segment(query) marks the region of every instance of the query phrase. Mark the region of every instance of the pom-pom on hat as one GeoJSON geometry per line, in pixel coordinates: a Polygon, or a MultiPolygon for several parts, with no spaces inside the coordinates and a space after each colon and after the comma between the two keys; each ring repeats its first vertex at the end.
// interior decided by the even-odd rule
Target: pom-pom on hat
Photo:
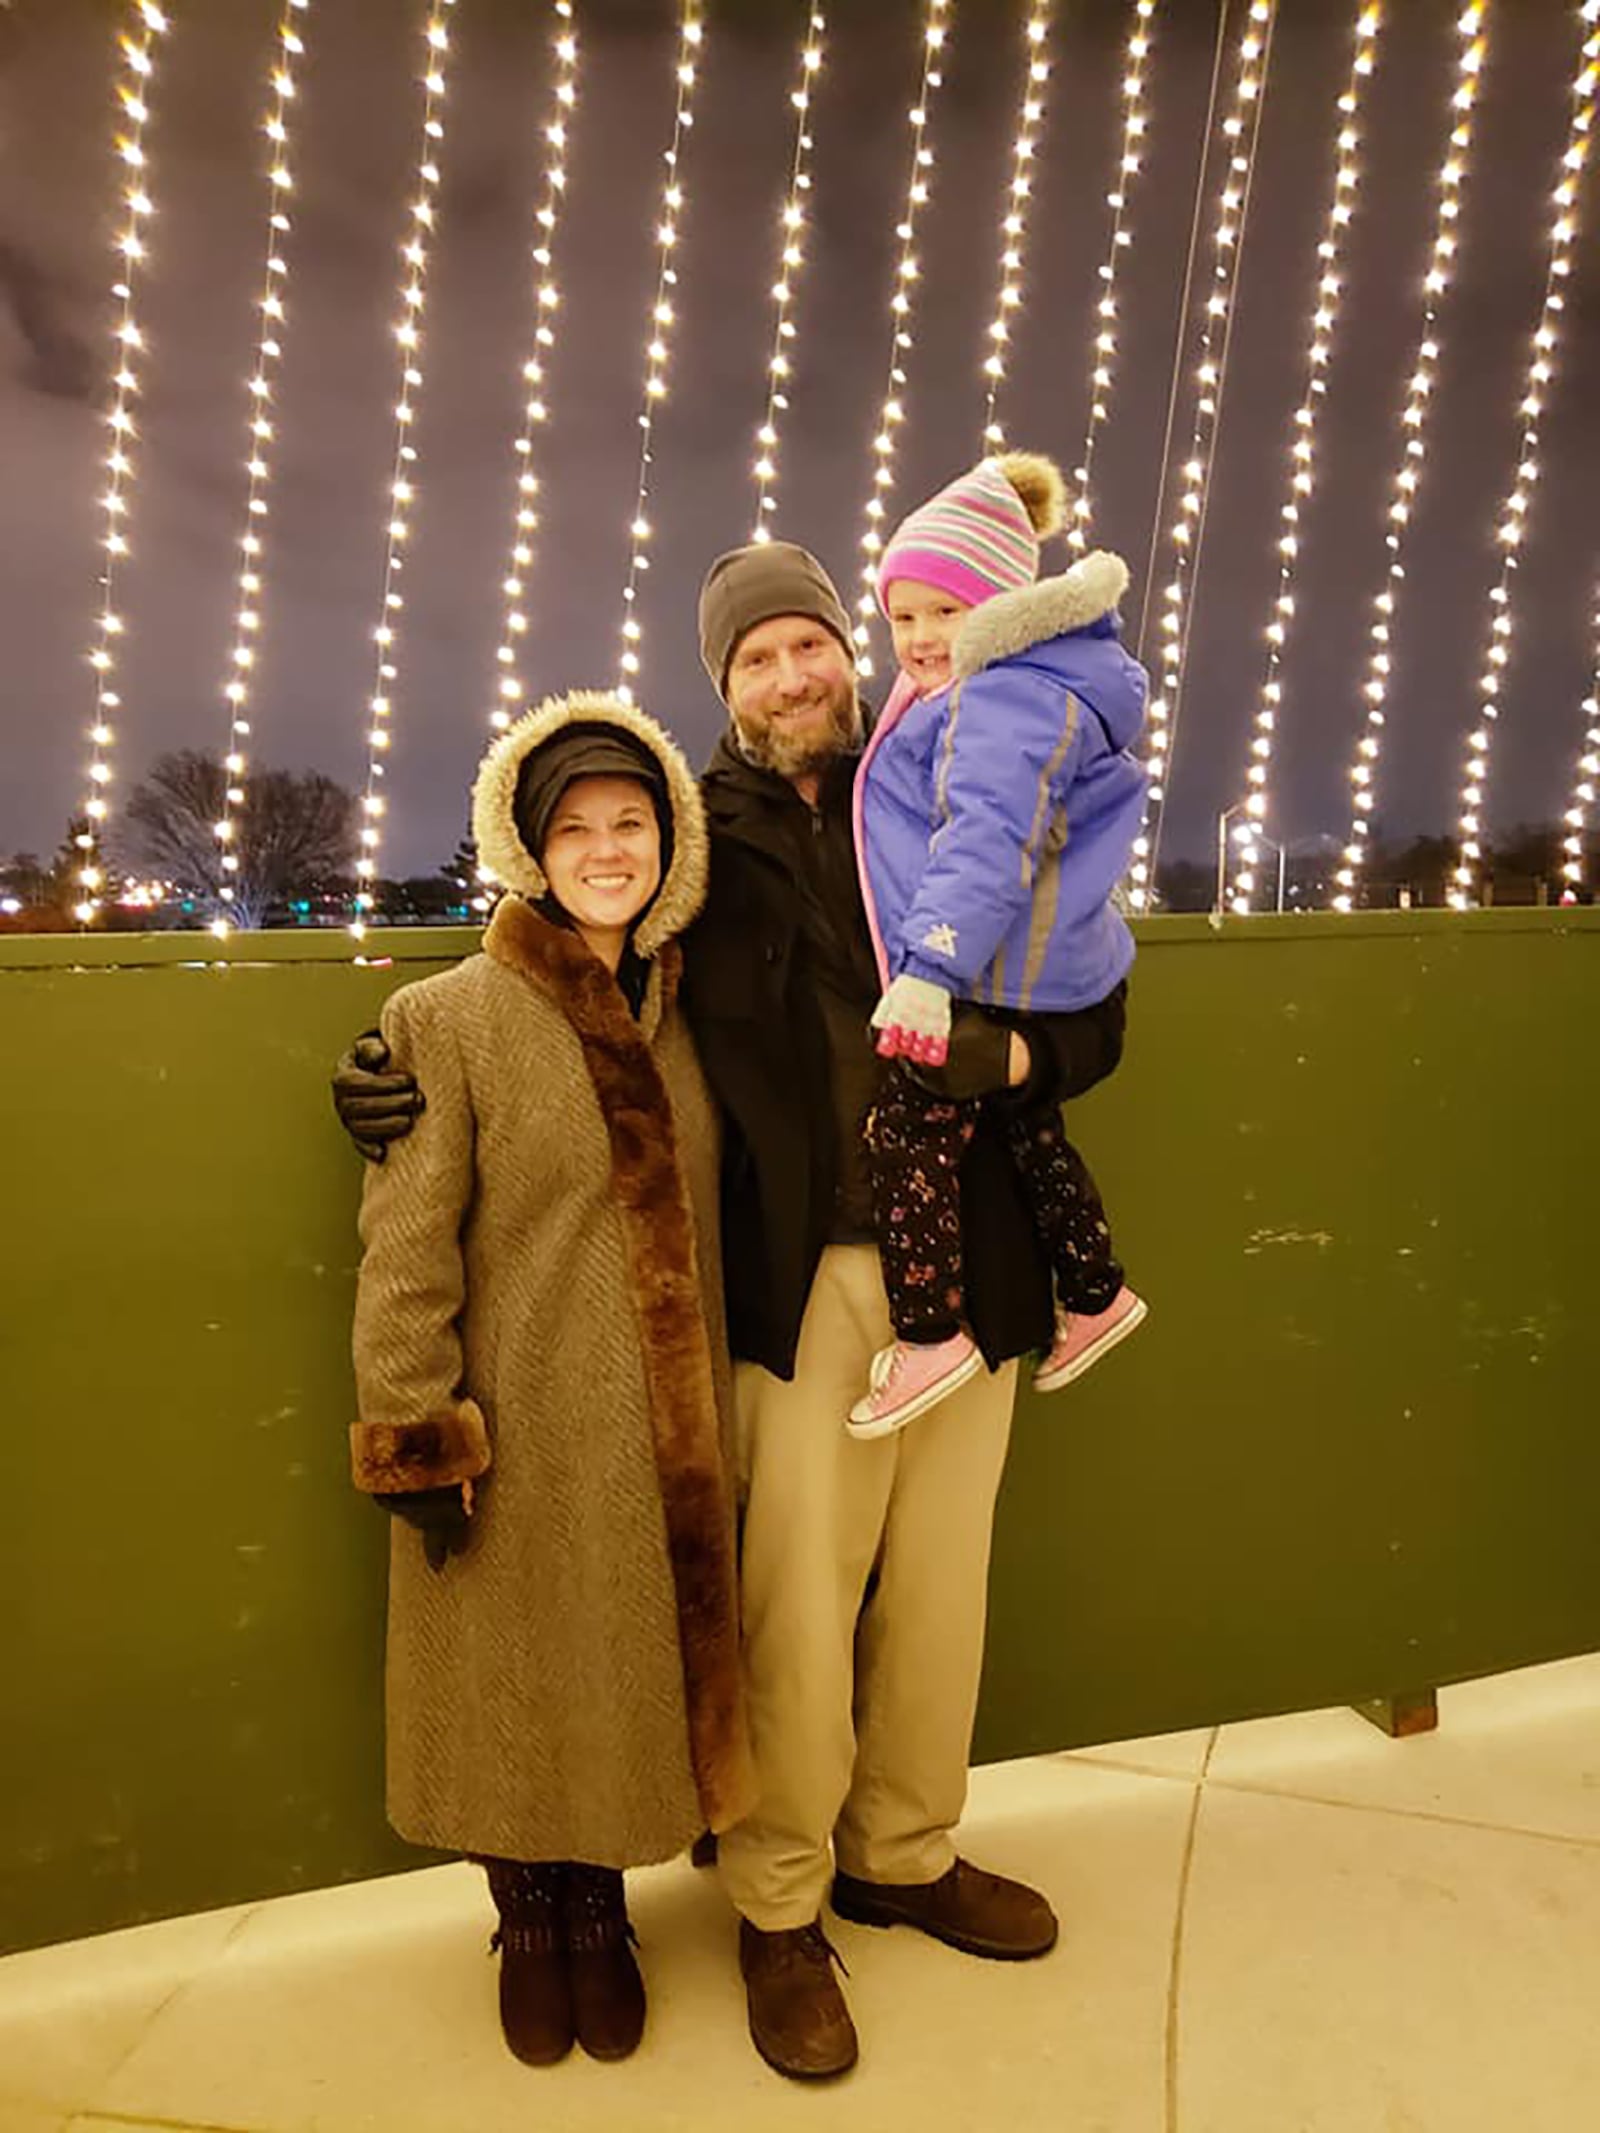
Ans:
{"type": "Polygon", "coordinates": [[[890,586],[899,579],[932,585],[968,605],[978,605],[999,593],[1033,584],[1038,573],[1040,541],[1061,529],[1066,515],[1066,486],[1057,465],[1044,455],[1016,452],[985,460],[949,484],[904,520],[886,545],[877,579],[878,600],[886,610],[890,586]]]}

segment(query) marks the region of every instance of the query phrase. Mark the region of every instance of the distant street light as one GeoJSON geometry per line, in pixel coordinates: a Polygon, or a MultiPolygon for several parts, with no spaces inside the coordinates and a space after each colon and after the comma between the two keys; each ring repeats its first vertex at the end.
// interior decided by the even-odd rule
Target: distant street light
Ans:
{"type": "MultiPolygon", "coordinates": [[[[1256,841],[1271,846],[1277,853],[1276,911],[1281,914],[1285,907],[1286,849],[1281,842],[1266,835],[1260,828],[1238,823],[1229,830],[1233,817],[1247,813],[1248,802],[1240,801],[1225,809],[1218,815],[1217,836],[1217,876],[1214,916],[1219,922],[1226,906],[1227,888],[1227,854],[1229,841],[1242,842],[1253,834],[1256,841]]],[[[1239,916],[1248,913],[1249,905],[1246,899],[1235,899],[1234,909],[1239,916]]]]}

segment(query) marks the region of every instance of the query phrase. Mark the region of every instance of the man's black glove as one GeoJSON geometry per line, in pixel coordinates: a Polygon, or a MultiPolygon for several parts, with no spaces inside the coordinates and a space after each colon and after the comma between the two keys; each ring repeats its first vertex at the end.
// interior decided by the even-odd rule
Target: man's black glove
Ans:
{"type": "Polygon", "coordinates": [[[340,1122],[366,1160],[381,1164],[390,1142],[406,1137],[425,1108],[425,1098],[412,1074],[391,1070],[389,1048],[377,1028],[361,1033],[338,1062],[331,1084],[334,1106],[340,1122]]]}
{"type": "Polygon", "coordinates": [[[965,1101],[1002,1092],[1008,1087],[1011,1027],[967,1002],[954,1002],[947,1058],[939,1067],[907,1064],[911,1076],[930,1094],[951,1101],[965,1101]]]}
{"type": "Polygon", "coordinates": [[[378,1495],[373,1499],[392,1515],[401,1519],[423,1534],[426,1560],[434,1571],[442,1570],[449,1556],[465,1552],[470,1535],[470,1517],[461,1485],[378,1495]]]}

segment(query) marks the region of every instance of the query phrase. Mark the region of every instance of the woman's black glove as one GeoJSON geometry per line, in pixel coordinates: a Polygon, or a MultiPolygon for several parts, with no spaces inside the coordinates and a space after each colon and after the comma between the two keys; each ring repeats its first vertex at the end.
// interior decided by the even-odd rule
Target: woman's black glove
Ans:
{"type": "Polygon", "coordinates": [[[392,1515],[398,1517],[423,1535],[427,1563],[435,1571],[442,1570],[449,1556],[465,1552],[470,1534],[470,1515],[461,1485],[378,1495],[373,1499],[392,1515]]]}
{"type": "Polygon", "coordinates": [[[390,1050],[377,1028],[361,1033],[338,1062],[331,1084],[334,1106],[340,1122],[366,1160],[381,1164],[391,1142],[406,1137],[425,1108],[425,1098],[412,1074],[391,1069],[390,1050]]]}

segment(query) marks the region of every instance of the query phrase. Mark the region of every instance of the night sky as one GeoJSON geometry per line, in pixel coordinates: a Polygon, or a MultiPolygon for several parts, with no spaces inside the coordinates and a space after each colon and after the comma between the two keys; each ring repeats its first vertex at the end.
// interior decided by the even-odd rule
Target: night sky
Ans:
{"type": "MultiPolygon", "coordinates": [[[[395,386],[396,240],[414,184],[422,8],[399,0],[313,0],[291,158],[297,179],[253,740],[255,759],[361,785],[395,386]]],[[[13,0],[0,8],[0,849],[50,850],[84,791],[116,171],[111,159],[113,31],[107,0],[13,0]]],[[[150,351],[120,607],[127,619],[114,803],[158,751],[187,744],[220,750],[243,490],[244,381],[253,359],[264,189],[258,131],[277,0],[174,0],[148,135],[152,256],[136,309],[150,351]]],[[[428,319],[384,871],[428,872],[447,858],[465,825],[465,789],[487,732],[531,308],[528,253],[547,115],[551,14],[533,0],[459,0],[428,319]]],[[[1515,408],[1546,271],[1549,201],[1577,46],[1569,0],[1499,0],[1395,651],[1379,823],[1394,833],[1449,826],[1486,635],[1493,534],[1518,442],[1515,408]]],[[[702,570],[748,534],[754,433],[765,398],[778,213],[793,151],[789,99],[804,0],[710,4],[697,122],[686,148],[679,323],[657,439],[641,697],[700,761],[722,721],[695,656],[694,597],[702,570]]],[[[672,121],[675,16],[670,0],[578,0],[583,53],[556,276],[564,293],[536,467],[544,483],[528,667],[544,689],[611,683],[616,673],[661,161],[672,121]]],[[[1457,9],[1441,0],[1391,0],[1364,123],[1364,178],[1321,433],[1277,761],[1278,820],[1292,839],[1342,833],[1398,416],[1446,132],[1457,9]]],[[[1270,610],[1289,415],[1301,396],[1315,256],[1355,10],[1350,0],[1283,0],[1263,127],[1163,854],[1205,853],[1218,808],[1240,796],[1270,610]]],[[[777,530],[816,548],[851,594],[885,371],[920,11],[909,0],[834,0],[814,110],[813,236],[795,314],[777,530]]],[[[1593,652],[1600,542],[1600,201],[1592,169],[1580,203],[1590,217],[1569,289],[1488,811],[1492,825],[1551,818],[1567,805],[1593,652]]],[[[944,85],[896,515],[979,454],[998,222],[1019,98],[1023,4],[957,0],[944,85]]],[[[1119,81],[1128,10],[1116,0],[1060,0],[1030,222],[1026,306],[1001,410],[1012,441],[1072,466],[1086,419],[1092,307],[1121,121],[1119,81]]],[[[1217,12],[1206,0],[1162,0],[1149,69],[1150,156],[1133,195],[1115,412],[1099,446],[1097,536],[1132,565],[1130,632],[1145,582],[1217,12]]]]}

